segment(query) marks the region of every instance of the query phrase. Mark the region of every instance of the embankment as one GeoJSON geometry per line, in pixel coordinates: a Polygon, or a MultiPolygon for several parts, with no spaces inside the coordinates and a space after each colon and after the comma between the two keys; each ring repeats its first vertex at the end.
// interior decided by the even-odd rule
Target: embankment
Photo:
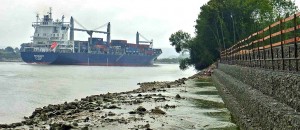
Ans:
{"type": "Polygon", "coordinates": [[[256,68],[243,67],[234,65],[219,64],[217,69],[215,69],[212,77],[215,84],[227,107],[231,112],[238,125],[243,129],[300,129],[300,112],[299,114],[300,106],[300,75],[295,73],[295,74],[288,72],[281,72],[256,68]]]}

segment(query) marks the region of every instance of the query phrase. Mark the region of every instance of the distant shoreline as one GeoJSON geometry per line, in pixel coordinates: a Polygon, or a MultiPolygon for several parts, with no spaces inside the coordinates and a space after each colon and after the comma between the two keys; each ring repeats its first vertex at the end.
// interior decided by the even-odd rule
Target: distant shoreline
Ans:
{"type": "Polygon", "coordinates": [[[178,64],[180,63],[167,62],[153,62],[156,64],[178,64]]]}
{"type": "MultiPolygon", "coordinates": [[[[170,62],[154,62],[154,64],[178,64],[180,63],[170,62]]],[[[24,62],[21,60],[0,60],[0,62],[24,62]]]]}
{"type": "Polygon", "coordinates": [[[21,60],[0,60],[0,62],[24,62],[21,60]]]}

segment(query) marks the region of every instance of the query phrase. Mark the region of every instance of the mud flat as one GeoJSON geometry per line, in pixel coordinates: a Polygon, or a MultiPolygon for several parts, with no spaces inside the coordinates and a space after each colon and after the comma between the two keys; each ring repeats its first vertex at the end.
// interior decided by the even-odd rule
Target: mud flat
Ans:
{"type": "Polygon", "coordinates": [[[66,102],[62,104],[44,106],[43,108],[36,108],[30,117],[24,117],[24,121],[10,124],[0,124],[0,129],[66,129],[130,129],[134,130],[139,129],[224,129],[233,130],[238,129],[236,125],[231,122],[231,117],[229,111],[225,108],[224,104],[215,87],[213,86],[210,75],[204,71],[187,78],[178,79],[172,82],[154,82],[138,83],[141,88],[132,91],[117,93],[111,93],[89,96],[80,99],[76,99],[72,102],[66,102]]]}

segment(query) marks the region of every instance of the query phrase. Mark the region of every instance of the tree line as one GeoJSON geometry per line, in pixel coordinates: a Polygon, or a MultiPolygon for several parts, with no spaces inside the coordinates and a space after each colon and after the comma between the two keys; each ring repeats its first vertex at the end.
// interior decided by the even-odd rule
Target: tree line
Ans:
{"type": "Polygon", "coordinates": [[[210,0],[208,3],[200,7],[200,12],[196,21],[195,30],[195,37],[191,37],[191,35],[181,30],[174,33],[170,36],[169,40],[174,47],[177,52],[189,51],[190,57],[180,60],[180,69],[185,69],[190,66],[194,67],[198,70],[204,69],[214,62],[217,61],[220,56],[220,51],[228,48],[240,40],[245,38],[255,32],[261,30],[271,24],[289,16],[297,12],[298,8],[293,1],[289,0],[210,0]]]}
{"type": "Polygon", "coordinates": [[[3,49],[0,49],[0,61],[19,61],[21,60],[20,53],[20,49],[18,47],[14,48],[9,46],[3,49]]]}
{"type": "Polygon", "coordinates": [[[177,63],[178,64],[180,59],[178,58],[163,58],[159,59],[156,59],[155,62],[158,63],[170,64],[174,64],[177,63]]]}

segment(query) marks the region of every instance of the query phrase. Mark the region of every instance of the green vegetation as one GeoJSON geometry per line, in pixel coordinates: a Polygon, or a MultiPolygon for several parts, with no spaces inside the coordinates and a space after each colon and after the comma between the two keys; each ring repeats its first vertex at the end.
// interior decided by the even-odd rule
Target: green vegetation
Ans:
{"type": "Polygon", "coordinates": [[[9,46],[9,47],[4,48],[6,49],[0,49],[0,61],[19,61],[21,60],[20,56],[20,52],[19,48],[16,47],[14,50],[13,48],[9,46]]]}
{"type": "Polygon", "coordinates": [[[240,129],[236,126],[226,126],[228,127],[218,128],[211,128],[207,130],[238,130],[240,129]]]}
{"type": "Polygon", "coordinates": [[[225,108],[225,104],[220,102],[216,102],[202,99],[194,99],[194,104],[198,107],[210,109],[215,108],[225,108]]]}
{"type": "Polygon", "coordinates": [[[200,88],[213,86],[215,85],[211,82],[198,82],[194,85],[196,85],[196,87],[200,87],[200,88]]]}
{"type": "Polygon", "coordinates": [[[212,82],[212,78],[210,77],[202,77],[198,79],[197,78],[197,82],[212,82]]]}
{"type": "Polygon", "coordinates": [[[176,51],[179,52],[187,50],[190,52],[190,57],[184,59],[180,61],[180,68],[185,69],[190,66],[194,66],[196,70],[200,70],[207,67],[214,62],[220,57],[220,51],[230,47],[232,45],[238,41],[243,39],[247,37],[251,34],[258,31],[275,22],[281,19],[291,15],[297,11],[297,7],[296,7],[294,2],[289,0],[211,0],[200,8],[200,12],[196,21],[195,32],[196,36],[192,38],[189,34],[180,30],[176,32],[170,36],[169,40],[172,46],[174,46],[176,51]]]}
{"type": "Polygon", "coordinates": [[[218,91],[199,91],[194,94],[205,95],[219,95],[218,91]]]}
{"type": "Polygon", "coordinates": [[[157,63],[164,63],[168,64],[179,63],[179,58],[161,58],[163,59],[158,59],[154,61],[157,63]]]}
{"type": "Polygon", "coordinates": [[[219,111],[217,112],[209,112],[203,113],[206,115],[211,117],[216,118],[223,121],[231,121],[231,117],[229,112],[223,111],[219,111]]]}

